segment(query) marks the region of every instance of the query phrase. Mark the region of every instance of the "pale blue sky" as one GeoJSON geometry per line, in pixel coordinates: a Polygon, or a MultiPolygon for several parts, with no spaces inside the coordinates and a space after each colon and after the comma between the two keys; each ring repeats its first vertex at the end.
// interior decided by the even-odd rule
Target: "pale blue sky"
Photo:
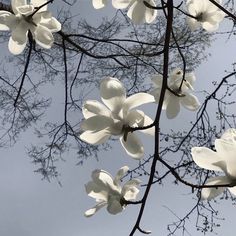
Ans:
{"type": "MultiPolygon", "coordinates": [[[[109,215],[105,209],[102,210],[91,218],[84,218],[83,213],[95,204],[94,199],[87,197],[83,185],[89,181],[92,170],[97,168],[101,168],[106,170],[113,174],[123,165],[128,165],[135,168],[135,161],[128,157],[121,148],[119,143],[114,144],[114,149],[108,152],[100,153],[98,162],[91,160],[86,161],[83,166],[76,166],[77,158],[69,153],[65,154],[66,163],[61,162],[58,164],[61,175],[60,179],[63,185],[61,188],[54,180],[50,183],[46,181],[42,181],[40,175],[34,173],[35,167],[27,156],[25,147],[29,145],[32,140],[36,140],[32,131],[28,131],[22,134],[22,138],[15,146],[7,149],[0,149],[1,162],[0,169],[0,188],[1,192],[0,199],[0,236],[117,236],[124,236],[128,235],[136,220],[138,209],[134,206],[130,206],[121,214],[114,216],[109,215]]],[[[190,195],[192,190],[183,186],[177,187],[169,183],[174,179],[168,178],[164,187],[158,186],[154,186],[149,199],[143,218],[141,225],[146,229],[152,231],[154,236],[162,236],[167,235],[166,225],[176,219],[174,215],[163,206],[167,206],[180,216],[183,216],[186,211],[194,204],[194,195],[190,195]]],[[[221,36],[218,40],[214,42],[210,51],[212,55],[207,62],[203,63],[195,72],[197,78],[196,87],[196,91],[210,85],[210,81],[220,79],[224,74],[224,69],[231,69],[230,65],[235,59],[235,42],[232,40],[226,43],[226,38],[221,36]]],[[[221,201],[219,205],[219,209],[222,213],[221,217],[226,217],[226,221],[220,223],[223,225],[216,231],[219,236],[235,236],[235,232],[232,231],[235,221],[236,214],[235,207],[231,206],[231,202],[221,201]]],[[[74,8],[74,13],[80,13],[82,17],[87,17],[92,21],[99,21],[101,16],[107,14],[107,8],[98,12],[92,8],[90,1],[83,0],[78,3],[78,9],[74,8]]],[[[169,123],[163,123],[164,127],[175,128],[189,121],[190,112],[186,112],[182,110],[178,120],[169,123]]],[[[194,220],[186,226],[191,236],[199,236],[203,234],[196,231],[194,227],[195,222],[194,220]]],[[[153,150],[152,139],[149,137],[145,137],[145,150],[153,150]]],[[[59,95],[55,94],[58,100],[56,106],[63,104],[63,98],[60,99],[59,95]]],[[[98,95],[90,93],[91,99],[99,99],[98,95]]],[[[181,235],[180,231],[175,235],[181,235]]],[[[148,114],[153,114],[149,110],[148,114]]],[[[110,14],[114,13],[109,10],[110,14]]],[[[137,236],[142,234],[136,233],[137,236]]]]}

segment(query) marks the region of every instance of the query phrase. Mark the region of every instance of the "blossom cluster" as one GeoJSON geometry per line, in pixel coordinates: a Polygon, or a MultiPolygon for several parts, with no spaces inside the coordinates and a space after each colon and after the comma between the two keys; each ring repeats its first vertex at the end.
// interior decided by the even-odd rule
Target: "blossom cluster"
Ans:
{"type": "MultiPolygon", "coordinates": [[[[84,103],[82,111],[84,119],[81,123],[80,139],[85,142],[94,145],[102,144],[113,136],[118,137],[122,146],[128,155],[137,160],[141,159],[145,154],[142,142],[136,134],[136,130],[151,136],[155,136],[155,122],[141,110],[135,108],[150,103],[159,103],[160,95],[163,90],[163,78],[159,74],[153,76],[154,89],[148,93],[140,92],[127,97],[125,86],[116,78],[109,77],[102,80],[100,84],[100,92],[102,103],[95,100],[89,100],[84,103]]],[[[17,55],[23,52],[26,46],[28,37],[42,47],[49,50],[52,46],[54,41],[53,33],[61,31],[61,24],[47,9],[48,2],[44,0],[11,0],[12,12],[0,10],[0,31],[11,31],[8,47],[11,53],[17,55]]],[[[215,144],[216,151],[203,147],[192,147],[192,158],[199,167],[210,170],[222,172],[226,175],[212,178],[205,183],[211,187],[202,189],[201,196],[203,200],[209,200],[217,196],[224,191],[224,187],[213,187],[225,185],[229,186],[229,191],[236,195],[236,160],[235,156],[236,150],[236,129],[230,129],[224,133],[220,139],[216,139],[215,144]]],[[[114,214],[120,213],[126,206],[129,201],[136,199],[139,191],[138,187],[141,182],[137,179],[131,179],[121,186],[121,180],[127,173],[129,168],[125,166],[119,170],[114,178],[106,171],[99,169],[92,171],[92,180],[85,185],[86,193],[95,199],[97,203],[94,207],[85,212],[86,217],[92,216],[101,208],[106,206],[109,213],[114,214]]],[[[181,105],[191,111],[196,111],[200,105],[198,98],[192,94],[194,83],[196,79],[193,72],[189,73],[176,68],[169,74],[162,107],[166,112],[167,119],[173,119],[179,114],[181,105]]],[[[224,12],[208,0],[186,0],[187,20],[190,30],[195,30],[201,27],[207,31],[212,32],[218,29],[220,23],[225,16],[224,12]]],[[[157,5],[155,0],[111,0],[112,6],[117,9],[127,9],[127,15],[135,24],[146,23],[152,23],[156,19],[158,12],[162,7],[157,5]]],[[[94,8],[99,9],[104,7],[108,4],[109,0],[91,0],[94,8]]],[[[216,0],[217,4],[222,4],[221,0],[216,0]]]]}

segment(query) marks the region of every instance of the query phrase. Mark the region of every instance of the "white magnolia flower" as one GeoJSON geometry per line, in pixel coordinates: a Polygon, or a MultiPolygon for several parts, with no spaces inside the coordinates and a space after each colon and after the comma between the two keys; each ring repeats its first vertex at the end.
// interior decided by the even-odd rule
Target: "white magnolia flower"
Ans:
{"type": "MultiPolygon", "coordinates": [[[[166,89],[164,101],[162,108],[162,109],[166,109],[166,112],[167,118],[171,119],[175,118],[178,114],[180,110],[180,104],[184,106],[187,109],[193,111],[197,110],[199,108],[200,104],[197,97],[191,94],[190,91],[193,90],[193,85],[196,79],[193,73],[186,73],[185,76],[185,81],[182,83],[181,90],[179,90],[180,85],[183,78],[183,71],[180,69],[177,69],[173,70],[168,79],[168,88],[174,92],[172,92],[166,89]]],[[[157,103],[159,102],[160,92],[161,94],[162,82],[162,77],[161,75],[157,75],[152,78],[152,80],[154,83],[156,88],[154,90],[150,92],[155,98],[157,103]]]]}
{"type": "Polygon", "coordinates": [[[26,0],[11,0],[11,4],[14,15],[10,12],[6,11],[0,11],[0,30],[10,30],[12,31],[8,46],[11,53],[16,55],[21,53],[24,49],[26,45],[29,29],[37,44],[44,48],[51,48],[54,41],[52,33],[60,31],[61,25],[51,14],[47,9],[47,5],[46,5],[38,10],[37,9],[48,1],[44,0],[31,0],[29,5],[26,0]]]}
{"type": "MultiPolygon", "coordinates": [[[[128,13],[127,14],[128,16],[134,23],[139,24],[145,22],[150,23],[154,21],[157,15],[157,10],[149,8],[144,5],[143,0],[112,0],[112,2],[113,6],[117,9],[124,9],[128,7],[129,7],[128,13]]],[[[146,0],[146,2],[153,6],[157,6],[156,5],[154,0],[146,0]]]]}
{"type": "MultiPolygon", "coordinates": [[[[236,129],[229,129],[222,135],[220,139],[215,139],[215,146],[216,152],[208,148],[204,147],[192,147],[192,155],[194,162],[200,167],[209,170],[224,172],[225,176],[221,176],[210,178],[206,183],[206,185],[219,185],[236,184],[236,129]]],[[[220,194],[225,190],[225,187],[218,187],[216,188],[203,188],[201,194],[202,200],[210,200],[214,198],[220,194]]],[[[236,187],[228,187],[229,191],[236,196],[236,187]]]]}
{"type": "MultiPolygon", "coordinates": [[[[84,132],[80,136],[81,139],[86,142],[92,144],[99,144],[103,143],[113,135],[120,137],[120,141],[123,147],[129,155],[136,159],[140,159],[144,154],[144,149],[141,142],[134,132],[127,133],[127,127],[143,127],[153,123],[152,119],[139,110],[133,110],[132,108],[139,106],[146,103],[154,102],[154,98],[152,95],[145,93],[138,93],[126,98],[126,92],[124,86],[118,79],[109,77],[110,78],[103,79],[100,85],[100,92],[102,101],[105,105],[97,101],[91,100],[86,101],[82,110],[85,120],[82,122],[81,127],[84,132]]],[[[148,134],[154,135],[154,128],[149,129],[143,130],[141,131],[148,134]]]]}
{"type": "Polygon", "coordinates": [[[103,170],[96,169],[92,173],[92,181],[88,182],[85,186],[87,194],[91,197],[96,199],[97,205],[90,209],[85,212],[85,217],[89,217],[95,214],[101,207],[107,206],[107,211],[111,214],[115,215],[125,209],[125,200],[128,201],[135,200],[139,191],[137,187],[141,182],[137,179],[133,179],[127,182],[121,188],[120,182],[121,178],[126,174],[129,169],[127,166],[123,166],[117,173],[114,179],[109,173],[103,170]]]}
{"type": "MultiPolygon", "coordinates": [[[[188,17],[188,23],[191,29],[191,30],[195,30],[201,26],[207,31],[211,32],[217,30],[219,26],[219,24],[223,19],[225,15],[225,13],[216,6],[213,4],[208,0],[200,0],[202,1],[196,0],[187,0],[187,5],[188,13],[194,17],[188,17]]],[[[221,4],[221,0],[216,0],[217,3],[221,4]]]]}
{"type": "Polygon", "coordinates": [[[96,9],[100,9],[104,7],[105,7],[106,3],[107,5],[107,0],[92,0],[93,7],[96,9]]]}

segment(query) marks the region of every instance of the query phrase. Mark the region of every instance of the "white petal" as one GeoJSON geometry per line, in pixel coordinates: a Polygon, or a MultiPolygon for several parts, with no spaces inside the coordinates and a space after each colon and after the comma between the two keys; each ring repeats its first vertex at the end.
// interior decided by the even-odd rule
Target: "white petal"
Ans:
{"type": "Polygon", "coordinates": [[[123,135],[120,139],[120,141],[124,149],[126,150],[127,154],[134,158],[139,160],[143,157],[144,153],[144,149],[142,144],[138,137],[133,133],[128,133],[128,135],[126,140],[125,142],[123,135]]]}
{"type": "MultiPolygon", "coordinates": [[[[155,134],[155,126],[152,127],[148,129],[140,130],[140,132],[150,135],[154,136],[155,134]]],[[[145,115],[144,118],[144,122],[143,127],[153,124],[153,121],[149,116],[145,115]]]]}
{"type": "Polygon", "coordinates": [[[11,0],[11,3],[12,9],[15,15],[16,14],[18,13],[17,8],[21,6],[27,5],[27,0],[11,0]]]}
{"type": "Polygon", "coordinates": [[[95,132],[91,131],[87,131],[83,132],[80,136],[80,139],[90,144],[96,145],[101,144],[105,142],[109,139],[111,135],[110,131],[106,130],[100,130],[102,131],[95,132]]]}
{"type": "Polygon", "coordinates": [[[219,24],[217,23],[213,24],[209,22],[204,22],[203,21],[202,26],[205,30],[209,32],[213,32],[217,30],[219,26],[219,24]]]}
{"type": "Polygon", "coordinates": [[[22,44],[17,44],[19,43],[15,41],[11,38],[13,37],[10,37],[8,45],[9,50],[12,54],[17,55],[21,53],[22,53],[25,48],[26,44],[26,42],[22,44]]]}
{"type": "Polygon", "coordinates": [[[123,110],[124,114],[129,110],[131,110],[131,109],[139,106],[144,104],[151,103],[155,102],[155,99],[153,95],[147,93],[143,93],[141,92],[130,96],[126,99],[123,106],[123,110]]]}
{"type": "Polygon", "coordinates": [[[180,101],[183,106],[187,109],[193,111],[197,110],[199,108],[200,104],[200,103],[197,97],[189,93],[185,93],[185,96],[180,98],[180,101]]]}
{"type": "Polygon", "coordinates": [[[22,45],[26,43],[27,42],[27,38],[28,32],[30,25],[26,22],[24,20],[20,20],[18,24],[16,25],[14,29],[12,29],[12,34],[11,36],[13,41],[15,41],[20,45],[22,45]]]}
{"type": "Polygon", "coordinates": [[[96,115],[98,116],[93,116],[87,119],[82,121],[81,124],[81,129],[85,131],[86,130],[94,131],[96,132],[102,130],[103,130],[112,126],[113,122],[112,118],[104,116],[102,116],[96,115]]]}
{"type": "Polygon", "coordinates": [[[111,173],[105,172],[107,171],[97,169],[92,172],[92,180],[103,190],[108,192],[109,196],[112,195],[119,195],[121,191],[121,188],[120,190],[119,186],[114,185],[113,178],[110,174],[111,173]]]}
{"type": "Polygon", "coordinates": [[[84,215],[87,217],[90,217],[94,215],[98,210],[107,205],[107,202],[101,202],[97,204],[97,205],[90,209],[86,211],[84,215]]]}
{"type": "Polygon", "coordinates": [[[128,166],[125,166],[121,168],[117,173],[113,181],[116,186],[119,186],[120,185],[120,181],[123,176],[128,172],[129,168],[128,166]]]}
{"type": "MultiPolygon", "coordinates": [[[[126,119],[127,123],[130,127],[144,127],[149,125],[153,123],[153,120],[148,116],[144,114],[145,113],[139,110],[133,110],[131,111],[130,111],[126,119]]],[[[150,135],[154,135],[155,133],[155,128],[154,127],[147,129],[143,130],[139,130],[142,132],[150,135]]]]}
{"type": "Polygon", "coordinates": [[[166,114],[168,119],[172,119],[176,117],[178,114],[180,110],[180,102],[179,97],[178,97],[174,95],[170,95],[170,96],[166,109],[166,114]]]}
{"type": "MultiPolygon", "coordinates": [[[[152,23],[155,19],[157,15],[157,10],[148,8],[149,7],[146,7],[145,12],[145,22],[150,23],[152,23]]],[[[155,2],[153,0],[149,0],[147,1],[150,5],[155,6],[156,6],[155,2]]]]}
{"type": "Polygon", "coordinates": [[[87,100],[83,105],[82,112],[85,118],[86,119],[93,116],[97,115],[110,116],[111,113],[109,109],[101,103],[95,100],[87,100]]]}
{"type": "Polygon", "coordinates": [[[104,7],[105,7],[106,3],[107,5],[107,0],[93,0],[92,3],[94,8],[96,9],[100,9],[104,7]]]}
{"type": "Polygon", "coordinates": [[[85,186],[86,192],[88,195],[89,196],[96,199],[97,202],[101,200],[103,201],[107,201],[108,195],[108,188],[105,187],[107,186],[99,185],[92,181],[88,182],[85,186]]]}
{"type": "Polygon", "coordinates": [[[236,143],[223,139],[216,139],[215,142],[215,147],[217,151],[217,152],[222,158],[225,164],[226,165],[221,168],[225,167],[224,168],[223,170],[230,176],[236,178],[236,154],[235,156],[236,150],[236,143]]]}
{"type": "Polygon", "coordinates": [[[31,5],[23,5],[25,6],[21,6],[17,7],[17,10],[19,14],[27,16],[33,13],[34,11],[34,7],[31,5]]]}
{"type": "Polygon", "coordinates": [[[139,24],[144,22],[145,16],[145,12],[146,8],[143,2],[141,1],[135,1],[129,9],[127,13],[127,15],[135,24],[139,24]]]}
{"type": "Polygon", "coordinates": [[[9,17],[13,16],[11,15],[13,14],[7,11],[0,10],[0,30],[2,31],[6,31],[10,29],[9,24],[9,17]]]}
{"type": "Polygon", "coordinates": [[[129,181],[123,186],[122,190],[122,194],[126,201],[127,200],[134,200],[136,199],[139,192],[139,189],[137,187],[141,182],[141,181],[137,179],[134,179],[129,181]]]}
{"type": "Polygon", "coordinates": [[[126,97],[126,93],[125,89],[123,85],[118,79],[110,77],[107,78],[102,80],[102,81],[100,85],[100,90],[101,98],[104,103],[111,111],[115,112],[119,112],[122,107],[123,103],[124,102],[126,97]]]}
{"type": "Polygon", "coordinates": [[[54,40],[53,36],[50,30],[45,27],[41,25],[38,25],[35,30],[36,31],[32,32],[34,36],[34,38],[37,44],[44,48],[48,49],[51,48],[52,44],[53,44],[54,40]]]}
{"type": "Polygon", "coordinates": [[[123,9],[128,7],[129,5],[133,0],[112,0],[112,4],[114,8],[119,9],[123,9]]]}
{"type": "Polygon", "coordinates": [[[56,18],[52,17],[52,16],[51,12],[47,11],[43,11],[45,12],[36,13],[33,17],[33,21],[38,25],[39,24],[45,27],[51,31],[52,32],[57,32],[61,30],[61,24],[56,18]]]}
{"type": "Polygon", "coordinates": [[[194,147],[191,149],[191,153],[194,161],[199,167],[204,168],[210,170],[219,171],[223,171],[222,168],[217,165],[213,165],[216,163],[217,163],[221,162],[223,157],[219,156],[218,153],[213,151],[208,148],[204,147],[194,147]]]}
{"type": "MultiPolygon", "coordinates": [[[[225,189],[225,187],[212,188],[212,187],[210,188],[203,188],[201,192],[201,200],[208,200],[208,201],[216,197],[222,193],[225,189]]],[[[208,180],[205,185],[218,185],[229,184],[230,182],[230,181],[227,177],[223,176],[218,176],[220,177],[215,177],[208,180]]]]}
{"type": "Polygon", "coordinates": [[[236,129],[232,128],[231,128],[229,129],[228,129],[222,134],[221,139],[224,139],[232,142],[236,142],[236,129]]]}

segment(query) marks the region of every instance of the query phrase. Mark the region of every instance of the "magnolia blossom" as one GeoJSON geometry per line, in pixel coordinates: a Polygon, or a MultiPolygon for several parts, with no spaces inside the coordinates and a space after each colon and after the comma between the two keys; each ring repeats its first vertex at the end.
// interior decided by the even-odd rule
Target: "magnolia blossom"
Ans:
{"type": "MultiPolygon", "coordinates": [[[[191,30],[195,30],[201,26],[207,31],[211,32],[217,30],[219,26],[219,24],[223,19],[225,15],[225,13],[212,3],[208,0],[200,0],[202,1],[196,0],[188,0],[187,2],[187,6],[188,12],[192,17],[188,17],[188,23],[191,29],[191,30]]],[[[221,0],[214,0],[218,3],[221,4],[221,0]]]]}
{"type": "MultiPolygon", "coordinates": [[[[150,23],[154,21],[157,15],[157,10],[146,7],[143,2],[145,1],[141,0],[112,0],[112,2],[113,6],[117,9],[124,9],[128,7],[129,7],[129,9],[127,13],[128,16],[134,23],[139,24],[143,22],[145,22],[150,23]]],[[[156,5],[154,0],[144,0],[148,3],[153,6],[157,6],[156,5]]]]}
{"type": "Polygon", "coordinates": [[[96,199],[97,205],[90,209],[85,212],[85,217],[89,217],[95,214],[101,207],[107,206],[107,210],[109,213],[114,215],[121,212],[125,207],[125,201],[135,200],[139,191],[137,187],[141,182],[137,179],[133,179],[127,182],[121,188],[120,182],[121,178],[126,174],[129,169],[127,166],[123,166],[117,173],[114,179],[109,173],[103,170],[96,169],[92,173],[92,181],[88,182],[85,186],[86,191],[89,196],[96,199]]]}
{"type": "Polygon", "coordinates": [[[96,9],[100,9],[104,7],[105,7],[106,3],[107,5],[107,0],[92,0],[93,7],[96,9]]]}
{"type": "MultiPolygon", "coordinates": [[[[210,178],[206,183],[206,185],[225,185],[229,184],[236,185],[236,129],[229,129],[222,135],[220,139],[215,139],[215,146],[216,152],[208,148],[204,147],[196,147],[192,148],[192,156],[195,163],[199,166],[206,169],[210,170],[223,172],[226,175],[210,178]]],[[[214,198],[220,194],[225,190],[225,187],[218,187],[216,188],[203,188],[201,194],[202,200],[210,200],[214,198]]],[[[236,196],[236,187],[228,187],[229,191],[236,196]]]]}
{"type": "Polygon", "coordinates": [[[26,0],[11,0],[11,4],[14,15],[10,12],[1,10],[0,13],[0,30],[10,30],[12,31],[8,46],[11,53],[16,55],[21,53],[24,49],[26,45],[27,41],[28,31],[30,31],[33,37],[37,44],[44,48],[51,48],[54,41],[52,33],[60,31],[61,25],[51,14],[47,9],[47,5],[40,7],[48,1],[44,0],[31,0],[29,5],[26,0]]]}
{"type": "MultiPolygon", "coordinates": [[[[80,136],[81,139],[86,142],[92,144],[100,144],[105,142],[113,135],[120,137],[120,141],[123,147],[129,155],[136,159],[140,159],[144,153],[144,149],[141,142],[134,132],[128,132],[128,127],[143,127],[153,123],[152,119],[139,110],[133,110],[133,108],[149,102],[154,102],[154,98],[152,95],[145,93],[138,93],[126,98],[126,92],[124,86],[118,79],[109,77],[110,78],[103,79],[100,85],[100,92],[102,101],[105,105],[97,101],[93,100],[86,101],[82,110],[85,120],[82,122],[81,127],[84,132],[80,136]]],[[[149,128],[141,131],[148,134],[154,135],[154,128],[149,128]]]]}
{"type": "MultiPolygon", "coordinates": [[[[168,79],[168,88],[172,91],[166,90],[165,95],[164,102],[162,108],[162,109],[166,109],[166,112],[167,118],[171,119],[175,118],[178,114],[180,110],[180,104],[184,106],[187,109],[193,111],[197,110],[200,105],[200,104],[197,97],[191,94],[190,91],[193,91],[193,85],[196,79],[193,73],[186,73],[185,76],[183,83],[182,83],[183,77],[183,71],[180,69],[177,69],[173,70],[168,79]],[[182,82],[181,89],[180,86],[182,82]]],[[[161,94],[162,82],[162,76],[158,75],[155,75],[152,79],[153,83],[154,83],[156,88],[152,91],[150,92],[155,98],[157,103],[158,101],[159,103],[160,92],[161,94]]]]}

